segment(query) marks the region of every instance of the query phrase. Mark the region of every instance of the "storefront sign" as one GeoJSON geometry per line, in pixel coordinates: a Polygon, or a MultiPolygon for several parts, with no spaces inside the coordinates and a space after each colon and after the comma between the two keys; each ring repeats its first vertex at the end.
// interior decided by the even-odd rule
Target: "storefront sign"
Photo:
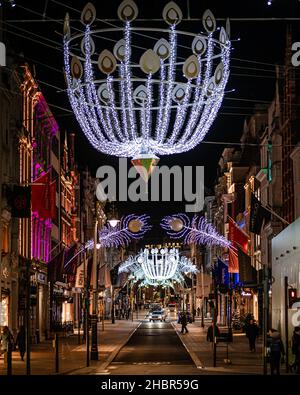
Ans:
{"type": "Polygon", "coordinates": [[[38,282],[43,284],[47,284],[47,279],[45,274],[41,273],[37,273],[37,280],[38,282]]]}

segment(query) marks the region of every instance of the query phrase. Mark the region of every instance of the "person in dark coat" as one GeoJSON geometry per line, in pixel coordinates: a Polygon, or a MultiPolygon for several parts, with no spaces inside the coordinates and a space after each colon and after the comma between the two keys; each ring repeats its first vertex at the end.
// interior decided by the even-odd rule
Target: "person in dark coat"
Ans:
{"type": "Polygon", "coordinates": [[[217,325],[212,321],[212,322],[207,331],[207,341],[212,342],[213,342],[214,338],[214,326],[215,328],[215,335],[216,337],[220,337],[220,331],[217,325]]]}
{"type": "Polygon", "coordinates": [[[271,371],[271,375],[280,375],[280,365],[281,359],[284,360],[285,352],[282,340],[281,339],[280,333],[274,329],[271,329],[269,333],[269,348],[270,352],[269,357],[271,371]]]}
{"type": "Polygon", "coordinates": [[[300,327],[298,326],[294,328],[294,330],[292,340],[292,352],[295,356],[295,359],[293,365],[292,365],[298,375],[300,372],[300,327]]]}
{"type": "Polygon", "coordinates": [[[16,342],[16,344],[19,350],[20,356],[22,361],[24,361],[24,357],[26,350],[26,336],[25,327],[22,325],[17,335],[16,342]]]}
{"type": "Polygon", "coordinates": [[[181,333],[184,334],[184,330],[186,334],[187,332],[188,334],[187,325],[188,322],[186,313],[182,313],[181,315],[181,319],[180,320],[182,328],[181,329],[181,333]]]}
{"type": "Polygon", "coordinates": [[[246,335],[248,338],[249,342],[249,346],[250,352],[255,352],[256,350],[256,340],[259,335],[259,329],[257,325],[253,319],[252,318],[246,328],[246,335]]]}

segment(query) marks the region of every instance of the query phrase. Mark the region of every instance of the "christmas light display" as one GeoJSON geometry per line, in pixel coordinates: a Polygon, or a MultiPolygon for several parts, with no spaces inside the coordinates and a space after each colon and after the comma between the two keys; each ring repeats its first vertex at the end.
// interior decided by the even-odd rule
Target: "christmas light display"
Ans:
{"type": "Polygon", "coordinates": [[[92,4],[88,3],[82,12],[81,21],[85,26],[85,31],[71,36],[68,13],[65,19],[64,28],[64,62],[68,96],[76,118],[89,141],[98,150],[107,154],[133,158],[139,165],[146,166],[148,175],[158,160],[157,155],[165,155],[178,153],[190,150],[202,141],[212,124],[221,105],[229,75],[230,43],[230,27],[228,19],[225,28],[217,29],[215,19],[210,10],[204,12],[202,22],[205,32],[198,34],[178,30],[177,26],[182,20],[182,11],[172,0],[164,7],[163,17],[169,28],[135,27],[132,23],[137,17],[138,9],[133,0],[123,0],[118,9],[118,16],[124,23],[124,27],[112,27],[92,30],[92,25],[96,18],[96,10],[92,4]],[[141,51],[140,35],[147,35],[148,42],[153,41],[153,47],[141,51]],[[97,52],[96,48],[102,49],[107,40],[115,42],[110,49],[97,52]]]}
{"type": "Polygon", "coordinates": [[[183,284],[184,282],[184,278],[183,274],[192,273],[194,274],[198,272],[197,267],[193,264],[191,260],[184,256],[180,257],[178,249],[169,249],[165,248],[159,249],[155,248],[150,251],[146,248],[135,257],[131,256],[124,262],[119,267],[118,273],[131,273],[130,278],[129,279],[135,283],[139,282],[139,286],[143,286],[147,285],[154,286],[169,286],[173,287],[173,282],[183,284]]]}
{"type": "MultiPolygon", "coordinates": [[[[102,228],[98,233],[98,238],[100,247],[113,247],[117,248],[121,246],[125,247],[130,243],[132,239],[139,239],[143,237],[147,231],[151,229],[151,225],[148,224],[149,216],[145,215],[140,215],[130,214],[122,218],[114,227],[109,223],[102,228]]],[[[85,249],[94,249],[94,240],[89,240],[85,245],[85,249]]]]}
{"type": "Polygon", "coordinates": [[[197,216],[195,215],[191,222],[187,215],[183,214],[175,214],[177,215],[167,216],[162,219],[161,224],[162,228],[165,229],[170,237],[176,239],[183,239],[185,244],[193,244],[191,243],[210,245],[216,245],[224,247],[230,247],[231,245],[230,241],[225,238],[224,236],[220,235],[212,224],[207,222],[207,220],[203,217],[197,216]]]}

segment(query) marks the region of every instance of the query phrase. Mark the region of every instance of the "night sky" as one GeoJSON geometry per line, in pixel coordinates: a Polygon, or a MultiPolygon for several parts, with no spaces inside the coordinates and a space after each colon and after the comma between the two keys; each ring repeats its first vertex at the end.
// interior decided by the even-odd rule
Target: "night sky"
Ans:
{"type": "MultiPolygon", "coordinates": [[[[211,191],[217,176],[217,164],[223,149],[231,142],[238,142],[241,136],[245,118],[253,113],[254,106],[272,100],[275,87],[275,64],[283,65],[284,61],[284,52],[287,23],[291,24],[293,31],[293,41],[300,41],[300,22],[272,21],[231,21],[231,40],[241,39],[233,42],[234,49],[231,55],[231,74],[226,90],[236,90],[227,94],[220,111],[212,127],[206,136],[205,141],[190,152],[161,158],[160,165],[205,165],[205,183],[208,195],[211,191]],[[207,142],[217,142],[212,144],[207,142]]],[[[80,13],[87,1],[58,0],[38,1],[16,0],[17,7],[12,8],[4,7],[4,22],[3,26],[6,44],[11,44],[17,53],[21,54],[30,65],[35,65],[35,75],[55,117],[62,131],[75,132],[77,157],[80,167],[89,166],[93,174],[100,165],[106,164],[117,165],[117,159],[97,152],[89,145],[74,116],[70,111],[62,70],[63,63],[62,46],[62,21],[67,11],[71,18],[79,21],[71,21],[71,26],[80,27],[80,13]],[[42,17],[47,3],[44,22],[42,17]],[[72,6],[75,10],[71,10],[64,6],[72,6]]],[[[266,0],[238,1],[190,0],[190,18],[200,18],[207,7],[213,12],[216,18],[300,18],[300,0],[274,0],[272,6],[268,6],[266,0]]],[[[146,212],[154,215],[157,222],[161,215],[182,210],[184,205],[161,202],[150,203],[118,204],[119,212],[146,212]]],[[[139,18],[160,18],[166,0],[136,0],[139,10],[139,18]]],[[[117,18],[117,10],[120,0],[98,1],[93,2],[97,9],[97,18],[117,18]]],[[[202,21],[189,21],[180,23],[180,29],[195,32],[202,30],[202,21]]],[[[187,18],[187,0],[176,1],[187,18]]],[[[101,22],[97,22],[94,26],[99,28],[106,26],[101,22]]],[[[224,21],[217,21],[218,26],[224,25],[224,21]]],[[[296,78],[300,78],[300,66],[296,78]]],[[[166,26],[162,22],[156,26],[166,26]]]]}

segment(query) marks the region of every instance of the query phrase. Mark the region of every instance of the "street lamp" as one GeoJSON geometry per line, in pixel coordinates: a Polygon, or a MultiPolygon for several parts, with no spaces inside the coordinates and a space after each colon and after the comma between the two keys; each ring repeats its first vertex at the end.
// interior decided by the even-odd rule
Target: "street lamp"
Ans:
{"type": "Polygon", "coordinates": [[[94,227],[94,238],[93,261],[93,298],[91,323],[92,331],[92,337],[91,356],[91,360],[98,360],[99,356],[98,355],[98,351],[97,328],[97,305],[98,301],[97,288],[97,253],[98,245],[101,246],[98,242],[98,226],[97,209],[96,211],[96,215],[94,227]]]}

